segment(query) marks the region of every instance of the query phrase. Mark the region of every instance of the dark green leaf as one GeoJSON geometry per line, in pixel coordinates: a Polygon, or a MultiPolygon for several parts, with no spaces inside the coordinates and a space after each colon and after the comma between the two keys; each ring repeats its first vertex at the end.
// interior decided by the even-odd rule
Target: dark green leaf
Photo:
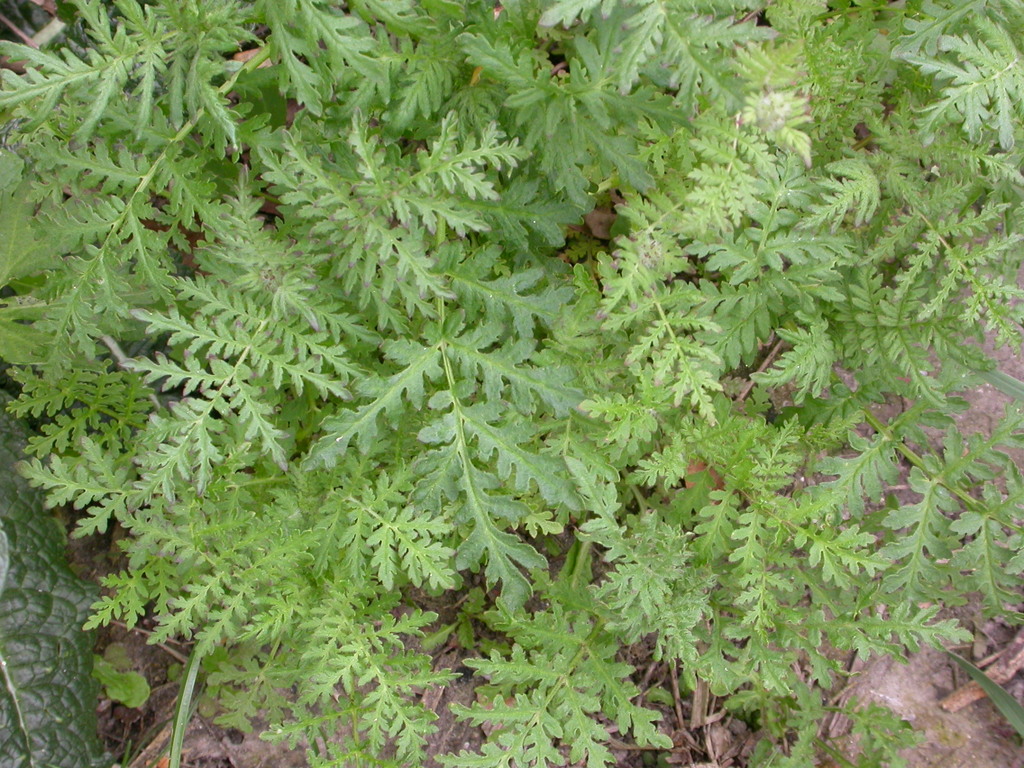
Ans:
{"type": "MultiPolygon", "coordinates": [[[[20,768],[42,765],[64,768],[90,768],[105,764],[97,737],[95,710],[98,686],[90,674],[92,640],[81,628],[96,593],[70,572],[65,559],[63,535],[52,517],[43,510],[41,493],[32,489],[13,470],[28,433],[20,423],[0,411],[0,633],[0,663],[6,683],[0,687],[0,764],[20,768]]],[[[6,406],[7,397],[0,395],[0,405],[6,406]]]]}

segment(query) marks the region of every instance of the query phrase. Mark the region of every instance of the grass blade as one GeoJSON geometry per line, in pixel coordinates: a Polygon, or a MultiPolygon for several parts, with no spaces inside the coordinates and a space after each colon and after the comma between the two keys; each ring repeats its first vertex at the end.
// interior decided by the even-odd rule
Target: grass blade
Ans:
{"type": "Polygon", "coordinates": [[[191,717],[193,696],[202,656],[197,650],[198,646],[191,653],[185,669],[174,714],[174,720],[169,752],[169,768],[180,768],[183,743],[184,737],[191,717]]]}
{"type": "Polygon", "coordinates": [[[976,371],[977,375],[990,385],[1007,395],[1021,401],[1024,401],[1024,382],[999,370],[993,370],[991,371],[976,371]]]}
{"type": "Polygon", "coordinates": [[[978,684],[1008,722],[1014,727],[1018,734],[1024,737],[1024,707],[1003,688],[992,680],[981,670],[969,662],[954,653],[947,651],[948,655],[978,684]]]}

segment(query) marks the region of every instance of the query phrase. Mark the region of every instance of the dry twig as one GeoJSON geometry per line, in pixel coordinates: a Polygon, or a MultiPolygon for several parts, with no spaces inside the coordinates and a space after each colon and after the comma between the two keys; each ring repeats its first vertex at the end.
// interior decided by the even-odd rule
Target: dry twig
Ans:
{"type": "Polygon", "coordinates": [[[22,31],[22,30],[3,14],[0,14],[0,23],[2,23],[10,29],[24,44],[37,49],[39,47],[33,39],[22,31]]]}
{"type": "MultiPolygon", "coordinates": [[[[759,366],[756,372],[763,373],[773,362],[781,350],[784,344],[784,340],[779,339],[775,344],[766,357],[759,366]]],[[[747,398],[755,385],[755,383],[752,379],[747,382],[744,388],[737,397],[737,401],[741,402],[747,398]]]]}

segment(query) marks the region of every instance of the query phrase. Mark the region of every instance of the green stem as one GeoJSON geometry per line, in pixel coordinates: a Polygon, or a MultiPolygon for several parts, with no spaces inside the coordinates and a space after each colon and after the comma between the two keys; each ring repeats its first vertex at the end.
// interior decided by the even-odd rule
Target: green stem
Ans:
{"type": "Polygon", "coordinates": [[[637,502],[641,511],[646,512],[650,509],[646,500],[636,487],[635,485],[629,485],[630,490],[637,502]]]}
{"type": "Polygon", "coordinates": [[[835,761],[848,768],[857,768],[857,766],[842,754],[833,748],[829,746],[826,742],[821,739],[816,737],[814,740],[818,746],[827,752],[835,761]]]}
{"type": "Polygon", "coordinates": [[[589,561],[590,552],[592,545],[592,541],[583,541],[579,542],[579,547],[576,553],[576,558],[570,579],[570,583],[573,590],[578,589],[580,578],[583,574],[589,561]]]}

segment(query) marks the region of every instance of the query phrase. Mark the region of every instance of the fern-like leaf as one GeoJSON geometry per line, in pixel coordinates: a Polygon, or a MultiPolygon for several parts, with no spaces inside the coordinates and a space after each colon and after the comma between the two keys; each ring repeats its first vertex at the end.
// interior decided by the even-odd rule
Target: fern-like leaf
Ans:
{"type": "Polygon", "coordinates": [[[1013,148],[1018,132],[1017,124],[1024,114],[1020,105],[1024,102],[1024,65],[1013,37],[1006,28],[984,17],[974,19],[980,39],[965,35],[943,35],[938,42],[939,52],[953,53],[956,63],[945,57],[930,58],[906,54],[904,59],[920,68],[924,73],[934,75],[942,83],[941,98],[926,109],[923,127],[927,135],[933,134],[945,121],[961,123],[972,141],[980,141],[984,130],[994,128],[1002,150],[1013,148]]]}

